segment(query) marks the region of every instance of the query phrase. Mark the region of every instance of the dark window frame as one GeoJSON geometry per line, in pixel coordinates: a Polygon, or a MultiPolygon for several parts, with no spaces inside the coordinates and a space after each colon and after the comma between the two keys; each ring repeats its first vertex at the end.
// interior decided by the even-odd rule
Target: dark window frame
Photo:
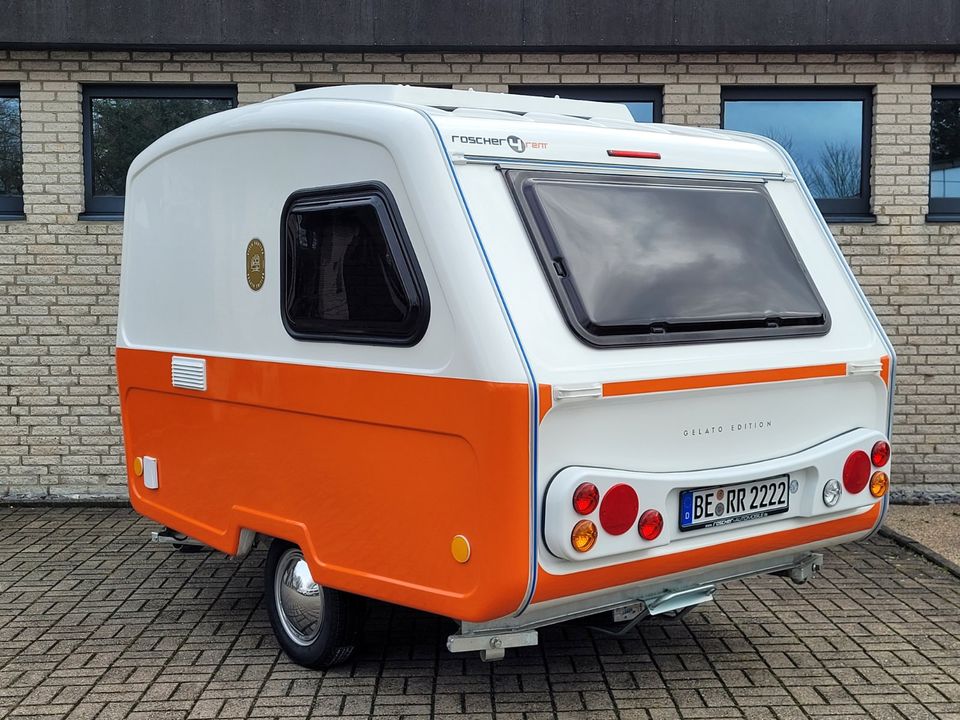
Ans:
{"type": "MultiPolygon", "coordinates": [[[[4,221],[11,220],[25,220],[23,196],[22,191],[20,195],[6,194],[0,194],[0,220],[4,221]]],[[[14,98],[20,101],[20,88],[18,84],[2,83],[0,87],[0,98],[10,99],[14,98]]],[[[20,156],[21,178],[23,171],[22,113],[22,103],[19,114],[21,123],[20,134],[21,156],[20,156]]]]}
{"type": "Polygon", "coordinates": [[[653,102],[653,123],[661,123],[663,111],[663,85],[617,85],[595,84],[589,85],[537,84],[517,84],[508,86],[510,94],[550,97],[559,96],[565,99],[583,100],[618,103],[635,102],[653,102]]]}
{"type": "Polygon", "coordinates": [[[871,181],[874,86],[866,85],[828,87],[780,86],[728,86],[721,89],[721,128],[725,129],[726,102],[734,101],[862,101],[860,194],[855,198],[841,198],[815,199],[820,211],[829,222],[875,222],[876,218],[872,211],[871,181]]]}
{"type": "Polygon", "coordinates": [[[126,196],[93,195],[93,149],[92,100],[96,98],[118,98],[122,99],[139,98],[166,99],[229,99],[235,109],[238,104],[236,84],[160,84],[156,83],[134,84],[83,84],[82,89],[82,117],[84,192],[85,203],[84,210],[80,215],[80,220],[122,220],[126,196]]]}
{"type": "MultiPolygon", "coordinates": [[[[517,170],[500,168],[518,209],[542,270],[565,320],[576,336],[587,345],[601,349],[760,340],[768,340],[827,335],[832,327],[831,315],[778,210],[765,186],[750,185],[750,189],[765,196],[803,275],[822,311],[823,323],[818,325],[791,325],[772,328],[757,327],[686,331],[674,334],[664,333],[644,333],[600,335],[592,332],[581,319],[583,312],[582,304],[569,276],[560,277],[553,262],[560,249],[552,235],[549,222],[525,196],[523,190],[524,183],[531,179],[541,179],[581,181],[593,179],[640,184],[700,185],[702,180],[593,173],[540,170],[517,170]]],[[[747,184],[731,181],[720,181],[722,185],[738,188],[747,184]]]]}
{"type": "Polygon", "coordinates": [[[339,342],[357,344],[411,347],[420,342],[427,330],[430,314],[430,302],[426,284],[411,242],[393,194],[383,182],[367,181],[359,183],[297,190],[284,203],[280,218],[280,281],[279,300],[281,319],[286,332],[296,340],[319,342],[339,342]],[[408,332],[396,335],[388,335],[364,329],[346,332],[336,330],[324,331],[303,331],[297,329],[289,316],[286,302],[288,275],[287,219],[291,212],[311,210],[361,200],[377,198],[383,207],[370,203],[377,213],[386,240],[410,303],[411,320],[408,332]]]}
{"type": "MultiPolygon", "coordinates": [[[[925,219],[929,222],[960,222],[960,197],[953,197],[935,198],[931,196],[931,188],[929,182],[929,171],[928,173],[928,214],[925,219]]],[[[960,101],[960,86],[955,85],[951,86],[932,86],[931,111],[930,121],[932,130],[933,110],[933,103],[937,100],[955,100],[960,101]]],[[[932,140],[928,158],[932,161],[932,140]]]]}

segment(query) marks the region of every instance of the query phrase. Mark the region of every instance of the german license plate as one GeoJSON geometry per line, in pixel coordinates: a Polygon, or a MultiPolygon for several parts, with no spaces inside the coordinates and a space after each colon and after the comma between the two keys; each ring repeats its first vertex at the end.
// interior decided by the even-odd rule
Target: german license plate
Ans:
{"type": "Polygon", "coordinates": [[[789,476],[784,475],[771,478],[733,485],[682,491],[680,498],[680,529],[684,531],[721,526],[760,518],[787,511],[789,507],[789,476]]]}

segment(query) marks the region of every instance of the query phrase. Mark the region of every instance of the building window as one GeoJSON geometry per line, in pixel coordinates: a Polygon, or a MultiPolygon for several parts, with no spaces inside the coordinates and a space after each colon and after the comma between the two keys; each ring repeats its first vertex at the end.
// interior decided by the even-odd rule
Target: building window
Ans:
{"type": "Polygon", "coordinates": [[[386,187],[378,183],[300,192],[289,198],[283,214],[283,235],[281,249],[281,305],[283,321],[288,332],[297,339],[404,345],[416,344],[425,331],[428,313],[427,298],[422,279],[392,197],[386,187]]]}
{"type": "Polygon", "coordinates": [[[126,176],[130,163],[145,148],[164,134],[195,119],[236,106],[236,90],[234,86],[160,85],[88,85],[83,88],[83,128],[84,138],[85,212],[81,217],[119,219],[123,212],[126,176]]]}
{"type": "Polygon", "coordinates": [[[855,221],[870,220],[870,145],[872,114],[872,88],[864,87],[832,88],[742,87],[724,89],[722,95],[722,128],[762,135],[775,140],[789,152],[824,215],[831,221],[855,221]]]}
{"type": "Polygon", "coordinates": [[[591,85],[518,85],[510,87],[510,93],[570,99],[620,103],[626,105],[636,122],[662,122],[662,88],[653,86],[630,85],[626,86],[591,85]]]}
{"type": "Polygon", "coordinates": [[[930,183],[929,220],[960,220],[960,87],[934,87],[933,91],[931,125],[930,183]]]}
{"type": "Polygon", "coordinates": [[[22,155],[20,100],[18,86],[0,85],[0,218],[23,218],[22,155]]]}

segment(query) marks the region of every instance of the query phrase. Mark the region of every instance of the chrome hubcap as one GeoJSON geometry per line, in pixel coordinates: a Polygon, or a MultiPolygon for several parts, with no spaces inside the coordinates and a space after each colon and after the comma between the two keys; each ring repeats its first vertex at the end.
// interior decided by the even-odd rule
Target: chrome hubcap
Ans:
{"type": "Polygon", "coordinates": [[[281,556],[274,579],[274,595],[280,621],[288,636],[299,645],[307,646],[314,642],[319,635],[322,627],[324,607],[323,590],[313,579],[301,551],[297,548],[290,548],[281,556]]]}

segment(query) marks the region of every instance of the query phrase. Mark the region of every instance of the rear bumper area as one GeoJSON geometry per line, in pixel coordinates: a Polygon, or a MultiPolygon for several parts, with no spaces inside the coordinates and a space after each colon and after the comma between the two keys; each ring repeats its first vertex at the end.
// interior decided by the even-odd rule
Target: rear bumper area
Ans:
{"type": "Polygon", "coordinates": [[[782,575],[798,583],[805,583],[822,569],[823,558],[821,554],[802,549],[782,554],[753,557],[698,570],[676,578],[663,578],[640,585],[628,586],[533,604],[520,615],[483,623],[462,623],[459,637],[474,638],[474,644],[461,647],[449,646],[452,651],[479,649],[475,643],[499,633],[533,634],[537,628],[622,608],[629,608],[642,617],[681,609],[711,599],[720,585],[736,580],[770,574],[782,575]]]}
{"type": "Polygon", "coordinates": [[[884,436],[875,430],[857,429],[795,454],[756,463],[694,472],[645,473],[568,466],[554,477],[546,491],[543,522],[546,547],[541,552],[534,603],[610,590],[699,572],[712,566],[764,555],[785,556],[801,548],[814,548],[863,537],[873,532],[882,515],[883,501],[872,496],[868,487],[855,493],[844,490],[835,505],[829,507],[822,497],[825,485],[842,477],[845,460],[855,451],[867,451],[884,436]],[[789,479],[789,507],[775,514],[751,516],[744,521],[686,530],[680,525],[683,492],[694,489],[731,487],[772,478],[789,479]],[[598,524],[598,540],[588,552],[576,553],[570,542],[571,529],[585,517],[576,513],[569,498],[583,481],[595,484],[602,497],[613,485],[629,485],[639,498],[639,513],[652,508],[663,514],[664,526],[660,535],[652,541],[643,539],[635,528],[616,535],[604,532],[601,502],[597,511],[586,516],[598,524]]]}
{"type": "Polygon", "coordinates": [[[717,567],[746,560],[748,565],[756,564],[756,570],[744,574],[757,574],[766,572],[763,568],[769,564],[775,565],[799,553],[864,537],[870,533],[881,516],[882,501],[876,501],[869,507],[849,512],[842,517],[783,530],[775,530],[749,537],[712,544],[694,549],[556,576],[540,566],[533,603],[542,603],[574,596],[593,595],[596,601],[602,603],[615,596],[625,598],[646,596],[655,589],[681,590],[697,579],[707,581],[714,577],[724,577],[729,568],[717,567]]]}

